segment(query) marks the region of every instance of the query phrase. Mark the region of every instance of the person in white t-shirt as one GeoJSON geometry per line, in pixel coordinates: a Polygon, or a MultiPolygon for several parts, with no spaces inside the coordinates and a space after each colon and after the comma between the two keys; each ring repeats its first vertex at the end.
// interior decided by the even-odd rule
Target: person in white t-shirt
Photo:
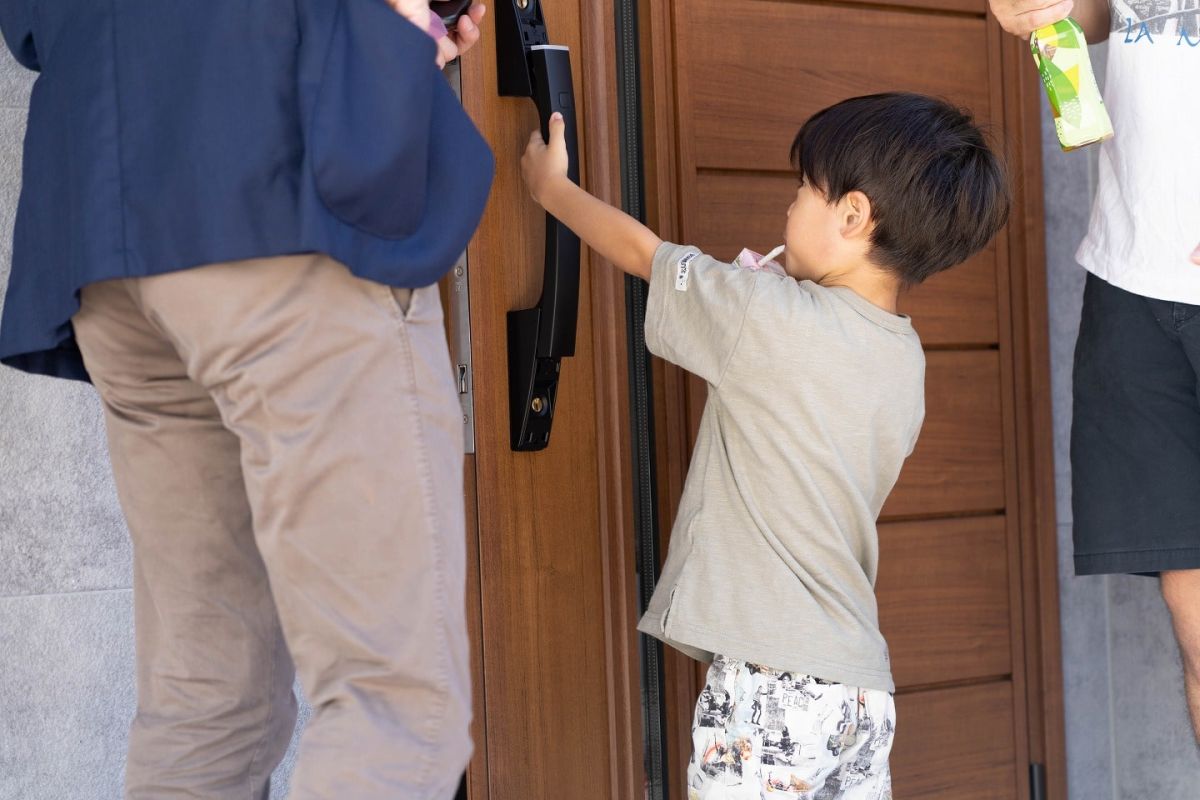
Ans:
{"type": "Polygon", "coordinates": [[[1072,455],[1075,564],[1077,575],[1123,573],[1159,576],[1183,658],[1188,701],[1194,729],[1200,741],[1200,245],[1200,107],[1195,93],[1200,81],[1200,6],[1193,0],[990,0],[992,11],[1006,30],[1026,39],[1033,30],[1070,16],[1080,24],[1089,43],[1109,42],[1104,94],[1116,136],[1100,147],[1098,185],[1088,233],[1075,257],[1089,272],[1075,357],[1072,455]]]}

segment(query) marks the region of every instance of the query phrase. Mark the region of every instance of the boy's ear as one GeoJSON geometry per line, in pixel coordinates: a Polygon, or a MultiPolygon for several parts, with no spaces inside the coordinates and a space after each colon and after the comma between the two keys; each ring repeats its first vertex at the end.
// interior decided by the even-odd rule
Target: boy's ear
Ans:
{"type": "Polygon", "coordinates": [[[839,203],[839,212],[840,232],[844,239],[868,239],[874,226],[870,200],[863,192],[855,190],[846,194],[839,203]]]}

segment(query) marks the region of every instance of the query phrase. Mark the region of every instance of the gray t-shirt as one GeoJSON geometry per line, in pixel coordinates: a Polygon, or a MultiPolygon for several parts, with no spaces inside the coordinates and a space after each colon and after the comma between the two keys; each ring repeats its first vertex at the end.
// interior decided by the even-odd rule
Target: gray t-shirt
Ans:
{"type": "Polygon", "coordinates": [[[915,443],[924,415],[924,353],[910,320],[878,308],[847,288],[834,288],[722,263],[691,248],[664,243],[655,254],[645,328],[649,350],[707,380],[709,393],[662,577],[639,629],[705,662],[715,654],[865,688],[894,691],[886,644],[880,632],[874,590],[878,560],[877,517],[915,443]]]}

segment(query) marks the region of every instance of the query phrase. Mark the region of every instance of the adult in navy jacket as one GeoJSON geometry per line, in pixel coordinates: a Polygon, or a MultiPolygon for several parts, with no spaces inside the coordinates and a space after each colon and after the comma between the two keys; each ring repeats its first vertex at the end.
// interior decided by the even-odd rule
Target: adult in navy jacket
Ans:
{"type": "Polygon", "coordinates": [[[452,795],[470,753],[460,419],[435,283],[464,249],[482,214],[493,172],[492,156],[437,68],[479,39],[480,5],[448,35],[421,0],[0,0],[0,29],[17,60],[34,71],[10,283],[0,327],[0,360],[16,369],[93,382],[104,404],[114,476],[133,542],[138,704],[128,747],[126,798],[266,798],[269,776],[288,746],[297,711],[291,687],[297,674],[313,708],[293,779],[292,798],[443,798],[452,795]]]}

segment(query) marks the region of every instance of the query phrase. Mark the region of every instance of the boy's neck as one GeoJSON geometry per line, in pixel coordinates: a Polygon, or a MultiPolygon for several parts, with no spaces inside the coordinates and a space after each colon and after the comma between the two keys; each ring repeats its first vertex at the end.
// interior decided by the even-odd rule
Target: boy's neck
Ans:
{"type": "Polygon", "coordinates": [[[898,299],[901,286],[899,279],[892,274],[871,265],[840,272],[834,272],[822,277],[817,283],[828,288],[836,286],[847,288],[877,307],[892,314],[898,314],[898,299]]]}

